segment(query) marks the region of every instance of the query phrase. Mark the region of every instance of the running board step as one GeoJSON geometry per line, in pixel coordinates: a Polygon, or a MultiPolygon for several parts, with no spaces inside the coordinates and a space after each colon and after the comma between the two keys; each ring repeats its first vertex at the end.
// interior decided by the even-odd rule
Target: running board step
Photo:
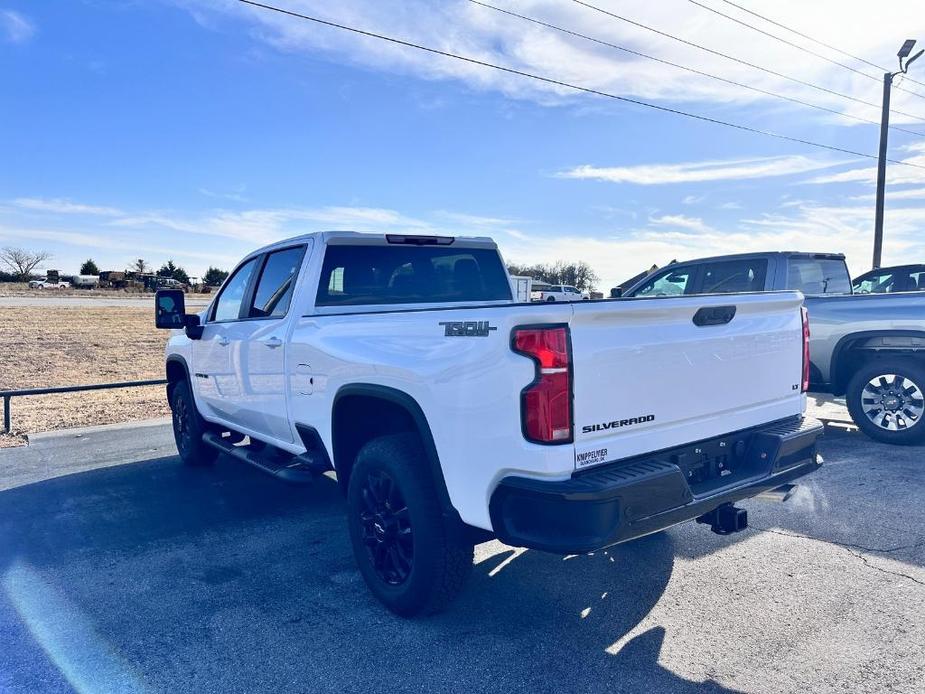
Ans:
{"type": "Polygon", "coordinates": [[[316,475],[317,466],[308,454],[286,458],[278,458],[275,453],[275,449],[268,447],[260,452],[251,450],[246,446],[236,446],[216,432],[205,432],[202,438],[204,443],[220,451],[279,479],[290,483],[301,484],[308,484],[313,482],[316,475]]]}

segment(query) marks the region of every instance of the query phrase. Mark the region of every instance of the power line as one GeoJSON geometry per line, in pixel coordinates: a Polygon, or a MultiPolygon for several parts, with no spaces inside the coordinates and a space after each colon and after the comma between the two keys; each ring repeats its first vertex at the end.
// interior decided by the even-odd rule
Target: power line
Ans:
{"type": "MultiPolygon", "coordinates": [[[[699,75],[755,92],[840,116],[869,124],[880,125],[879,121],[845,113],[841,111],[812,103],[778,93],[756,87],[653,56],[553,24],[477,0],[467,0],[475,5],[530,22],[537,25],[601,45],[699,75]]],[[[890,126],[891,129],[910,134],[925,137],[925,133],[918,132],[897,126],[890,126]]]]}
{"type": "MultiPolygon", "coordinates": [[[[784,24],[729,0],[720,0],[723,2],[751,15],[777,26],[813,42],[828,49],[886,73],[889,70],[877,64],[860,57],[824,42],[784,24]]],[[[925,83],[914,80],[910,78],[907,80],[925,87],[925,83]]]]}
{"type": "MultiPolygon", "coordinates": [[[[702,3],[697,0],[688,0],[688,2],[733,22],[776,40],[803,52],[876,82],[881,82],[881,77],[872,75],[840,62],[793,42],[734,17],[702,3]]],[[[908,90],[903,90],[921,98],[925,98],[925,96],[914,91],[908,90]]]]}
{"type": "MultiPolygon", "coordinates": [[[[582,0],[571,0],[573,2],[616,19],[684,44],[723,58],[749,67],[808,87],[875,108],[880,109],[882,104],[871,102],[846,94],[788,75],[749,62],[679,37],[619,15],[582,0]]],[[[925,122],[925,117],[918,116],[891,109],[892,113],[914,119],[920,122],[925,122]]]]}
{"type": "MultiPolygon", "coordinates": [[[[241,3],[301,19],[322,25],[373,38],[472,64],[494,69],[545,83],[607,98],[726,127],[774,138],[869,159],[878,159],[877,155],[869,154],[773,132],[680,110],[573,84],[559,80],[500,65],[393,37],[365,30],[252,0],[236,0],[241,3]]],[[[925,170],[925,165],[895,160],[887,160],[888,162],[925,170]]]]}

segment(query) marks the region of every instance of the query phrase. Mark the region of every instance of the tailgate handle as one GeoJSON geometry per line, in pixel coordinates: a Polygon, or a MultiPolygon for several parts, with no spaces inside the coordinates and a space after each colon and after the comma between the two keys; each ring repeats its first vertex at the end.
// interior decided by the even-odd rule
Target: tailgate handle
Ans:
{"type": "Polygon", "coordinates": [[[695,314],[693,318],[693,323],[698,326],[722,325],[730,322],[736,314],[736,306],[731,306],[701,307],[695,314]]]}

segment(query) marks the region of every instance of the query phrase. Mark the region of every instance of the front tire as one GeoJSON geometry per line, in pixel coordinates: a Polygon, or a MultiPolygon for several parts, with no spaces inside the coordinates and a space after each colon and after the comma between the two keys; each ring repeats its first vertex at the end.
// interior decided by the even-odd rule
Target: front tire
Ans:
{"type": "Polygon", "coordinates": [[[174,435],[177,449],[181,459],[186,466],[205,466],[213,464],[219,452],[203,442],[202,435],[207,431],[208,425],[198,412],[188,381],[184,380],[174,385],[170,397],[174,435]]]}
{"type": "Polygon", "coordinates": [[[921,423],[925,414],[925,366],[913,359],[889,357],[871,361],[860,368],[849,381],[846,391],[847,406],[854,422],[868,436],[880,442],[904,445],[925,442],[925,424],[921,423]]]}
{"type": "Polygon", "coordinates": [[[440,611],[460,592],[472,570],[474,545],[463,540],[442,513],[428,462],[417,437],[412,434],[397,434],[374,439],[362,447],[351,472],[347,493],[349,530],[354,555],[361,573],[370,590],[389,610],[403,617],[430,614],[440,611]]]}

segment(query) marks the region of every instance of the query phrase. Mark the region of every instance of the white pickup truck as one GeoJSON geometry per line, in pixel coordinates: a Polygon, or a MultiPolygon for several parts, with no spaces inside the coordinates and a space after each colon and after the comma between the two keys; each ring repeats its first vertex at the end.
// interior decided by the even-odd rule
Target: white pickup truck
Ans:
{"type": "Polygon", "coordinates": [[[567,302],[589,300],[591,295],[570,285],[556,285],[534,284],[531,293],[531,301],[557,302],[567,302]]]}
{"type": "Polygon", "coordinates": [[[160,290],[156,300],[156,325],[177,330],[166,346],[167,389],[179,454],[187,465],[209,464],[221,451],[286,481],[307,481],[332,469],[347,498],[350,536],[358,566],[371,591],[390,609],[404,616],[437,611],[459,591],[472,567],[474,543],[494,537],[513,545],[560,553],[586,552],[645,535],[696,518],[721,534],[744,529],[747,515],[733,503],[787,483],[818,468],[816,445],[822,425],[803,416],[808,375],[806,321],[799,292],[552,303],[515,303],[502,258],[491,239],[323,232],[297,237],[253,252],[240,263],[202,313],[187,315],[181,290],[160,290]]]}

